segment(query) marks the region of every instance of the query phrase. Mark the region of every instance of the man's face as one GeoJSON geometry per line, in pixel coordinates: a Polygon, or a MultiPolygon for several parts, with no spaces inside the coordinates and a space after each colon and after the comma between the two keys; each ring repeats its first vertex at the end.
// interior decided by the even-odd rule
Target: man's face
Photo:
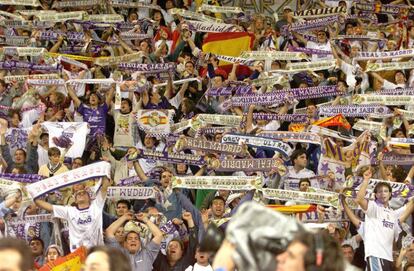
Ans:
{"type": "Polygon", "coordinates": [[[33,240],[30,242],[30,246],[32,253],[35,257],[38,256],[42,255],[43,253],[43,248],[42,243],[38,240],[33,240]]]}
{"type": "Polygon", "coordinates": [[[216,200],[213,200],[211,208],[213,213],[214,217],[222,217],[224,213],[225,209],[224,203],[223,201],[219,199],[214,199],[216,200]]]}
{"type": "Polygon", "coordinates": [[[19,164],[21,164],[25,162],[25,153],[21,150],[16,150],[14,157],[15,155],[15,162],[19,164]]]}
{"type": "Polygon", "coordinates": [[[90,95],[89,100],[91,106],[97,106],[99,104],[99,100],[98,96],[94,93],[90,95]]]}
{"type": "Polygon", "coordinates": [[[289,245],[287,249],[284,253],[280,254],[276,257],[277,262],[277,266],[276,271],[305,271],[304,257],[307,251],[307,250],[306,246],[299,242],[294,242],[289,245]]]}
{"type": "Polygon", "coordinates": [[[120,217],[125,214],[128,210],[128,206],[124,203],[118,203],[116,210],[117,217],[120,217]]]}
{"type": "Polygon", "coordinates": [[[343,254],[345,258],[348,262],[352,262],[354,257],[354,252],[352,248],[350,247],[342,247],[343,254]]]}
{"type": "Polygon", "coordinates": [[[0,250],[0,271],[21,271],[20,266],[20,264],[22,260],[21,256],[16,250],[10,249],[0,250]]]}
{"type": "Polygon", "coordinates": [[[395,75],[395,80],[397,84],[405,84],[406,80],[404,74],[400,72],[397,72],[395,75]]]}
{"type": "Polygon", "coordinates": [[[294,164],[302,168],[305,168],[307,164],[307,158],[306,154],[303,154],[299,156],[294,160],[294,164]]]}
{"type": "Polygon", "coordinates": [[[161,181],[160,181],[163,188],[167,188],[170,185],[172,176],[171,172],[167,171],[164,171],[161,175],[161,181]]]}
{"type": "Polygon", "coordinates": [[[76,204],[90,204],[90,198],[88,192],[85,190],[81,190],[75,194],[75,200],[76,204]]]}
{"type": "Polygon", "coordinates": [[[167,248],[167,258],[172,260],[177,261],[181,259],[183,254],[183,252],[181,248],[180,243],[176,241],[170,241],[167,248]]]}
{"type": "Polygon", "coordinates": [[[127,234],[125,241],[125,247],[131,254],[135,254],[136,253],[140,250],[141,246],[141,243],[140,238],[138,234],[134,232],[131,232],[127,234]]]}
{"type": "Polygon", "coordinates": [[[379,202],[383,204],[388,203],[391,195],[389,188],[385,186],[379,186],[375,194],[376,198],[379,202]]]}

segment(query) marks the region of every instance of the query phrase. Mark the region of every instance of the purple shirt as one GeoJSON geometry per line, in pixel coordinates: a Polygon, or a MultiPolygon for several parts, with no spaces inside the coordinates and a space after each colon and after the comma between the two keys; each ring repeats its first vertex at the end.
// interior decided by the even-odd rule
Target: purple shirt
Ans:
{"type": "Polygon", "coordinates": [[[161,100],[158,104],[154,104],[150,102],[149,101],[145,107],[144,105],[144,109],[167,109],[171,108],[171,106],[167,99],[164,97],[163,96],[161,100]]]}
{"type": "Polygon", "coordinates": [[[105,133],[106,123],[106,119],[107,113],[109,109],[106,103],[99,105],[97,109],[94,109],[84,104],[82,102],[77,111],[83,116],[83,120],[89,124],[90,128],[90,135],[96,135],[97,133],[101,133],[101,134],[105,133]]]}

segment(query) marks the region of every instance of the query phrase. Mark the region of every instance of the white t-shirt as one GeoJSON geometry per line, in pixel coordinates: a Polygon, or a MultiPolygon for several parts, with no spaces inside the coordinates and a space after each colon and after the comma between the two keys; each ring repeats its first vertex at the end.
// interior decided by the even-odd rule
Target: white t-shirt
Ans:
{"type": "Polygon", "coordinates": [[[114,140],[114,145],[115,147],[122,146],[134,146],[133,132],[134,126],[134,118],[132,113],[124,114],[123,114],[119,111],[117,110],[113,112],[113,115],[115,123],[114,140]]]}
{"type": "Polygon", "coordinates": [[[58,147],[62,153],[65,149],[55,144],[55,140],[60,138],[64,136],[72,141],[72,145],[66,153],[65,157],[69,157],[73,158],[82,157],[85,148],[86,142],[86,138],[90,131],[88,123],[84,122],[45,122],[41,124],[47,129],[49,136],[49,147],[58,147]]]}
{"type": "Polygon", "coordinates": [[[69,231],[70,249],[72,252],[83,245],[88,248],[98,245],[103,245],[102,214],[105,201],[105,198],[102,197],[102,193],[99,192],[88,209],[81,209],[71,206],[67,206],[53,205],[53,217],[59,218],[67,220],[69,231]]]}
{"type": "MultiPolygon", "coordinates": [[[[321,50],[328,51],[332,52],[331,46],[329,42],[328,42],[324,44],[312,42],[313,41],[308,41],[306,45],[306,48],[315,49],[321,50]]],[[[318,61],[322,60],[333,59],[333,55],[320,56],[315,54],[312,54],[312,61],[318,61]]]]}
{"type": "Polygon", "coordinates": [[[393,241],[397,239],[398,235],[401,230],[398,223],[398,219],[405,209],[405,206],[396,210],[392,210],[391,208],[387,208],[373,201],[369,201],[367,210],[365,211],[365,221],[361,227],[363,227],[363,237],[365,245],[365,258],[373,256],[393,262],[392,248],[393,246],[393,241]]]}
{"type": "Polygon", "coordinates": [[[197,263],[195,263],[194,266],[190,266],[186,269],[184,270],[187,271],[213,271],[213,269],[211,265],[210,264],[206,266],[202,266],[197,263]]]}
{"type": "MultiPolygon", "coordinates": [[[[315,173],[312,171],[306,168],[303,169],[298,172],[296,172],[293,166],[289,166],[288,168],[288,172],[282,179],[279,186],[280,189],[291,190],[299,190],[299,185],[300,179],[305,178],[311,178],[315,177],[315,173]]],[[[319,184],[317,180],[311,180],[311,187],[318,188],[319,188],[319,184]]]]}

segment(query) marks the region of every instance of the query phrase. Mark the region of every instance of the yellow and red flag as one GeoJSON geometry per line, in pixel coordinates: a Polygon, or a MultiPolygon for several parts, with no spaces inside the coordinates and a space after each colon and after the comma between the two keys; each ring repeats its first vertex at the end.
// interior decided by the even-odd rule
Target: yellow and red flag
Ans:
{"type": "Polygon", "coordinates": [[[335,126],[340,126],[345,128],[349,130],[350,128],[351,130],[351,126],[344,116],[342,114],[338,114],[338,115],[321,119],[311,124],[324,127],[335,126]]]}
{"type": "Polygon", "coordinates": [[[291,206],[279,205],[269,205],[265,206],[267,207],[285,214],[300,213],[304,213],[309,212],[316,211],[316,205],[312,205],[309,204],[305,205],[295,205],[291,206]]]}
{"type": "Polygon", "coordinates": [[[52,262],[48,263],[39,269],[38,271],[79,271],[81,270],[86,258],[86,248],[84,247],[80,247],[72,253],[67,255],[67,256],[59,258],[56,260],[52,262]]]}

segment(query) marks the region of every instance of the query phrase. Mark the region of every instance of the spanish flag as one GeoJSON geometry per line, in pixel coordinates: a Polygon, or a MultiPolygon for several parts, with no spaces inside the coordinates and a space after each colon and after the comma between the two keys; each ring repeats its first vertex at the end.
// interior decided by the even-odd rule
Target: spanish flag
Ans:
{"type": "Polygon", "coordinates": [[[48,263],[41,268],[40,267],[39,271],[81,271],[86,258],[86,248],[84,247],[80,247],[72,253],[67,255],[67,256],[59,258],[56,260],[52,262],[48,263]]]}
{"type": "Polygon", "coordinates": [[[351,130],[351,126],[346,119],[342,114],[338,114],[338,115],[321,119],[313,123],[312,125],[316,125],[324,127],[335,126],[340,126],[345,128],[349,130],[350,128],[351,130]]]}
{"type": "MultiPolygon", "coordinates": [[[[249,51],[252,49],[254,41],[254,35],[247,32],[227,32],[223,33],[209,33],[205,39],[202,46],[202,51],[205,53],[211,53],[216,55],[220,55],[238,57],[244,51],[249,51]]],[[[220,61],[219,66],[223,69],[229,74],[232,68],[232,64],[224,61],[220,61]]],[[[248,67],[240,65],[237,74],[245,74],[249,75],[251,72],[248,67]]]]}
{"type": "Polygon", "coordinates": [[[316,211],[316,205],[295,205],[291,206],[279,205],[267,205],[268,208],[278,211],[282,213],[288,214],[303,213],[309,212],[316,211]]]}

